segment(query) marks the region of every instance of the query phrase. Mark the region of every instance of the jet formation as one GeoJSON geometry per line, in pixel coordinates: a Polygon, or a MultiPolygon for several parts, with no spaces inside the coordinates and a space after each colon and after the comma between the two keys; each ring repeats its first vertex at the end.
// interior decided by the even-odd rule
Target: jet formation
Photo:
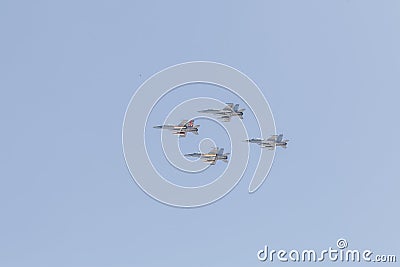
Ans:
{"type": "Polygon", "coordinates": [[[200,125],[194,125],[194,120],[184,120],[177,125],[163,125],[155,126],[152,128],[160,129],[164,129],[168,130],[173,131],[173,134],[182,137],[186,137],[186,134],[190,132],[196,135],[198,135],[198,127],[199,129],[200,125]]]}
{"type": "MultiPolygon", "coordinates": [[[[243,120],[243,114],[245,109],[239,109],[239,104],[230,103],[226,103],[226,106],[222,109],[209,109],[197,111],[200,113],[210,114],[214,115],[219,119],[225,122],[230,122],[231,118],[236,116],[243,120]]],[[[174,135],[178,135],[180,137],[186,137],[187,133],[192,133],[198,136],[198,129],[201,125],[195,125],[193,120],[184,120],[177,125],[163,125],[155,126],[152,128],[170,130],[174,135]]],[[[205,163],[209,163],[211,165],[215,165],[218,159],[228,163],[228,156],[231,153],[224,153],[224,148],[215,147],[210,152],[206,153],[197,152],[193,153],[185,154],[186,157],[194,157],[202,159],[205,163]]],[[[258,144],[262,148],[266,148],[269,150],[273,150],[278,147],[286,148],[289,140],[283,140],[283,133],[278,135],[271,135],[268,139],[254,138],[245,140],[245,142],[258,144]]]]}
{"type": "Polygon", "coordinates": [[[276,149],[274,148],[278,146],[285,148],[287,147],[287,144],[289,140],[283,140],[283,134],[278,134],[280,135],[273,135],[267,139],[254,138],[246,140],[244,141],[246,142],[258,144],[261,148],[267,148],[270,150],[276,149]]]}
{"type": "Polygon", "coordinates": [[[202,159],[205,163],[209,163],[211,165],[215,165],[217,161],[217,160],[221,160],[225,162],[226,164],[228,161],[228,155],[230,155],[230,153],[224,153],[224,148],[220,148],[216,147],[217,148],[213,148],[210,152],[206,153],[202,153],[198,152],[193,153],[185,154],[186,157],[194,157],[202,159]]]}
{"type": "Polygon", "coordinates": [[[225,122],[228,122],[232,119],[230,118],[236,116],[243,120],[243,113],[245,109],[239,109],[239,104],[227,103],[226,102],[226,106],[222,109],[211,109],[201,110],[197,112],[202,113],[211,114],[216,116],[220,119],[225,122]]]}

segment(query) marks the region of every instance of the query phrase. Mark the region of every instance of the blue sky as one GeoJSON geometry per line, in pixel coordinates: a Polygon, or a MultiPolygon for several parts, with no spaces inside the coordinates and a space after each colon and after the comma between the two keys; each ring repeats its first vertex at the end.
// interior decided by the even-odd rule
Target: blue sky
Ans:
{"type": "Polygon", "coordinates": [[[0,108],[1,112],[0,227],[0,266],[260,266],[255,253],[266,245],[278,249],[323,249],[335,245],[337,238],[346,237],[350,248],[369,249],[382,254],[396,254],[400,245],[398,205],[399,172],[398,159],[400,128],[398,124],[400,76],[399,1],[350,1],[256,1],[252,3],[155,1],[1,1],[0,6],[0,108]],[[231,65],[251,77],[263,91],[273,111],[278,132],[282,132],[291,140],[287,150],[278,150],[269,178],[255,194],[247,194],[249,179],[245,177],[229,195],[212,205],[194,209],[173,208],[159,203],[146,195],[132,180],[124,162],[121,140],[122,123],[126,107],[135,90],[150,76],[168,66],[192,60],[209,60],[231,65]]]}

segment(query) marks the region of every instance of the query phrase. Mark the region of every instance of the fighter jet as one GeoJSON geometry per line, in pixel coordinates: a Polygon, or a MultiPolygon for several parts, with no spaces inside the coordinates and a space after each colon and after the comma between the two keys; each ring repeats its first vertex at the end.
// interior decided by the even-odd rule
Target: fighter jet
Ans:
{"type": "Polygon", "coordinates": [[[228,122],[230,121],[231,117],[236,116],[237,116],[241,119],[243,119],[243,111],[246,109],[239,109],[239,104],[227,103],[226,102],[226,106],[222,109],[208,109],[199,111],[197,111],[201,113],[212,114],[216,116],[223,121],[228,122]]]}
{"type": "Polygon", "coordinates": [[[259,145],[263,148],[268,148],[269,150],[273,150],[276,148],[274,147],[280,146],[284,148],[286,148],[289,140],[282,140],[283,138],[283,134],[278,134],[280,135],[273,135],[266,140],[264,139],[255,138],[247,140],[244,141],[251,143],[255,143],[259,145]]]}
{"type": "Polygon", "coordinates": [[[186,137],[186,133],[190,132],[194,134],[198,135],[198,127],[199,129],[200,125],[194,125],[194,120],[189,120],[191,121],[185,120],[182,121],[182,122],[177,125],[163,125],[155,126],[152,128],[160,129],[164,129],[173,131],[173,134],[182,137],[186,137]]]}
{"type": "Polygon", "coordinates": [[[215,165],[217,160],[221,160],[225,162],[226,164],[228,161],[228,155],[230,155],[230,153],[224,153],[224,148],[220,148],[216,147],[217,148],[213,148],[210,152],[206,153],[202,153],[198,152],[193,153],[185,154],[186,157],[196,157],[202,159],[205,163],[209,163],[211,165],[215,165]]]}

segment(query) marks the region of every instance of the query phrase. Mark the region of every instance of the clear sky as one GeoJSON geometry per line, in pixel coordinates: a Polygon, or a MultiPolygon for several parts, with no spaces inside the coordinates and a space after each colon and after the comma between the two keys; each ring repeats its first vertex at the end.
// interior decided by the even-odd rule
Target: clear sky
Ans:
{"type": "MultiPolygon", "coordinates": [[[[0,161],[0,266],[118,267],[139,266],[259,266],[271,264],[258,262],[256,253],[266,245],[274,249],[325,249],[336,244],[338,238],[345,237],[352,249],[370,249],[377,253],[400,255],[399,178],[400,50],[400,1],[339,0],[335,1],[195,1],[4,1],[0,3],[0,110],[1,122],[0,161]],[[126,167],[122,151],[121,136],[124,113],[135,90],[150,76],[168,66],[192,60],[209,60],[231,65],[251,77],[263,91],[274,114],[277,130],[290,139],[287,150],[278,149],[271,172],[263,186],[254,194],[246,193],[251,176],[245,176],[236,188],[222,200],[203,208],[185,209],[169,207],[150,198],[135,184],[126,167]]],[[[220,162],[210,174],[219,172],[224,163],[220,162]]],[[[326,262],[328,266],[352,265],[326,262]]]]}

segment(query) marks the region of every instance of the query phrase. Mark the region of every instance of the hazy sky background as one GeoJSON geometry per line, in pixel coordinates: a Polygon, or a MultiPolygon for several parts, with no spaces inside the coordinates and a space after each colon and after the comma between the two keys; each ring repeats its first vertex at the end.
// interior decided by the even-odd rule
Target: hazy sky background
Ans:
{"type": "MultiPolygon", "coordinates": [[[[379,254],[395,254],[400,258],[399,176],[400,52],[400,1],[259,1],[235,3],[231,1],[140,1],[6,1],[0,1],[0,112],[1,116],[0,221],[0,266],[22,266],[119,266],[260,266],[272,263],[259,263],[255,254],[266,245],[273,249],[325,249],[336,246],[337,238],[345,237],[351,249],[370,249],[379,254]],[[246,176],[228,196],[209,206],[193,209],[182,209],[166,206],[150,198],[135,184],[126,167],[122,151],[121,135],[124,112],[136,88],[150,76],[168,66],[192,60],[209,60],[231,65],[248,75],[261,87],[273,111],[278,132],[282,132],[291,140],[286,150],[278,149],[273,167],[267,180],[255,194],[246,193],[251,178],[246,176]]],[[[329,264],[329,266],[353,265],[349,263],[329,264]]]]}

